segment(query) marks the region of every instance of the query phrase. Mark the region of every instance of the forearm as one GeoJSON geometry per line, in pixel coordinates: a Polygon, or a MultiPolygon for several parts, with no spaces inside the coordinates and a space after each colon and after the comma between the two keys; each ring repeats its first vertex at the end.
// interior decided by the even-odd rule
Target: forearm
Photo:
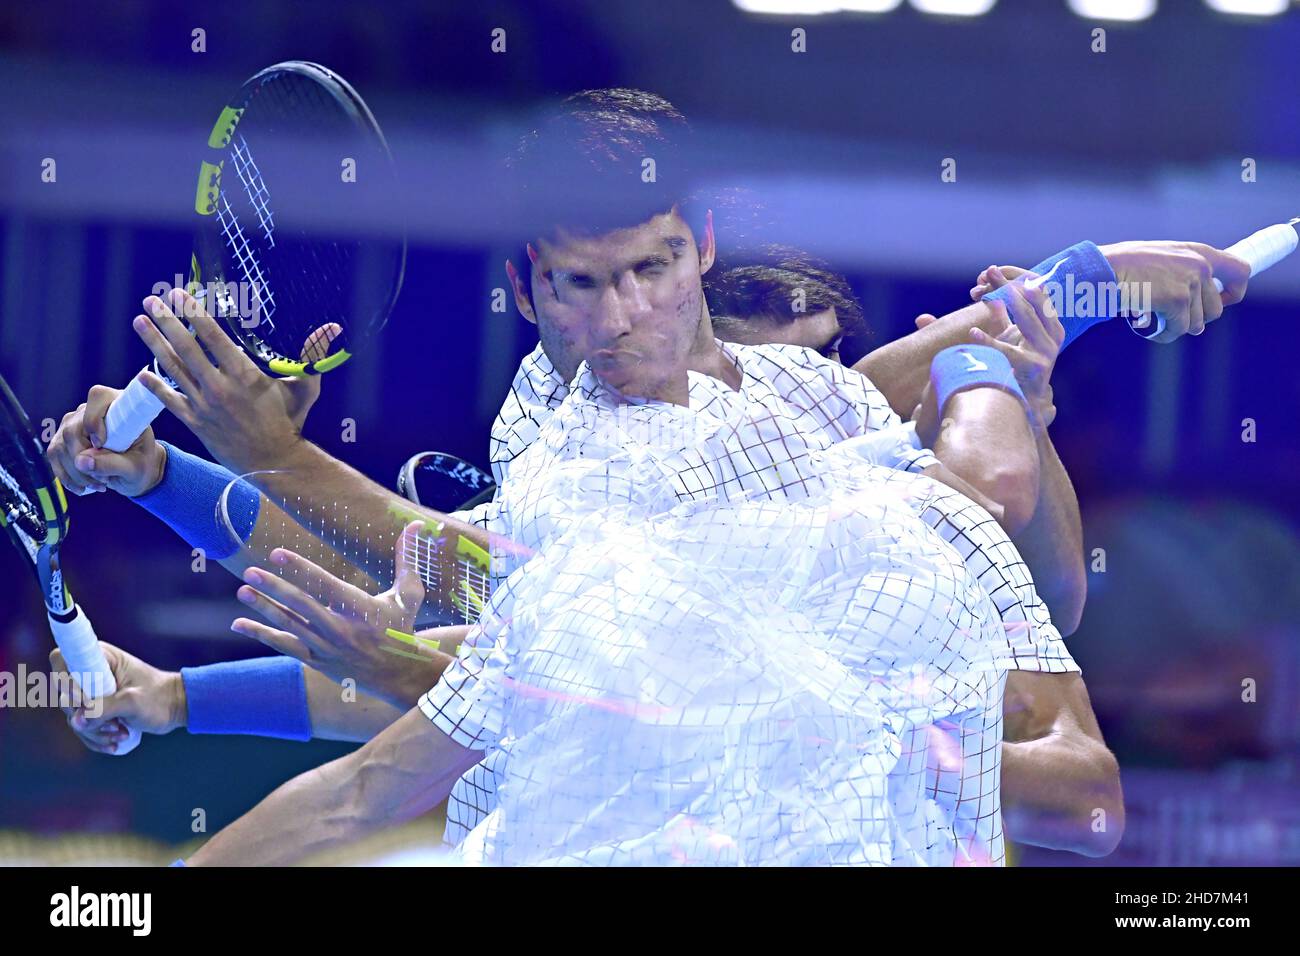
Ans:
{"type": "Polygon", "coordinates": [[[314,512],[305,506],[300,515],[293,514],[262,492],[252,489],[259,501],[256,523],[235,552],[220,563],[243,581],[243,571],[252,566],[275,571],[269,555],[278,548],[287,549],[309,560],[338,579],[370,593],[378,593],[392,585],[393,567],[391,546],[386,553],[359,546],[347,539],[343,532],[352,520],[344,508],[314,512]]]}
{"type": "Polygon", "coordinates": [[[416,504],[376,482],[303,439],[284,454],[283,468],[248,476],[276,505],[342,553],[351,563],[378,577],[387,566],[387,578],[391,578],[392,558],[400,535],[411,521],[424,522],[428,531],[422,538],[416,567],[427,589],[426,598],[448,606],[464,587],[466,560],[460,549],[467,544],[484,553],[491,553],[493,543],[488,533],[477,527],[416,504]]]}
{"type": "Polygon", "coordinates": [[[1001,804],[1009,838],[1018,842],[1090,856],[1105,856],[1116,847],[1124,829],[1124,809],[1117,762],[1104,744],[1093,740],[1071,741],[1057,732],[1037,739],[1003,743],[1001,767],[1001,804]]]}
{"type": "Polygon", "coordinates": [[[873,350],[855,364],[854,368],[868,377],[884,395],[895,412],[907,419],[919,403],[929,378],[931,364],[935,356],[947,347],[969,343],[971,328],[980,328],[994,334],[995,311],[981,302],[970,305],[942,317],[931,325],[873,350]]]}
{"type": "Polygon", "coordinates": [[[349,755],[305,773],[285,783],[249,812],[223,829],[186,861],[186,866],[278,866],[289,865],[313,853],[359,838],[383,823],[358,812],[361,808],[355,799],[356,779],[356,755],[349,755]]]}
{"type": "Polygon", "coordinates": [[[305,670],[306,691],[312,736],[317,739],[357,742],[368,741],[399,718],[404,711],[383,699],[359,690],[347,690],[323,674],[307,666],[305,670]]]}
{"type": "MultiPolygon", "coordinates": [[[[855,367],[868,376],[884,394],[899,415],[907,417],[921,400],[930,363],[938,352],[949,346],[968,343],[971,328],[979,328],[994,337],[1001,331],[996,322],[996,314],[987,302],[998,299],[1006,300],[1007,289],[999,289],[987,295],[979,302],[943,317],[925,328],[880,348],[865,356],[855,367]]],[[[1094,292],[1116,281],[1116,274],[1102,249],[1085,240],[1060,251],[1035,265],[1031,271],[1045,278],[1050,277],[1058,289],[1071,281],[1077,289],[1092,288],[1094,292]]],[[[1096,308],[1077,312],[1066,308],[1060,316],[1066,334],[1062,349],[1094,324],[1112,317],[1108,312],[1096,308]]]]}
{"type": "Polygon", "coordinates": [[[1083,550],[1082,529],[1078,500],[1070,479],[1045,428],[1039,430],[1037,442],[1040,478],[1032,517],[1013,539],[1029,569],[1059,631],[1066,637],[1078,628],[1086,599],[1087,581],[1083,550]]]}
{"type": "Polygon", "coordinates": [[[938,435],[933,444],[933,451],[943,465],[986,497],[997,503],[1000,509],[999,521],[1010,537],[1018,534],[1029,522],[1033,515],[1040,482],[1038,451],[1023,404],[1016,396],[996,388],[978,388],[957,393],[947,402],[938,435]]]}
{"type": "Polygon", "coordinates": [[[353,841],[385,826],[407,821],[431,809],[448,796],[454,781],[483,755],[454,745],[417,710],[409,711],[360,750],[301,775],[280,787],[254,809],[217,834],[187,862],[191,865],[287,865],[313,854],[353,841]]]}
{"type": "Polygon", "coordinates": [[[146,492],[130,499],[165,523],[195,550],[195,557],[215,560],[238,578],[251,565],[266,567],[268,554],[277,547],[295,548],[338,577],[367,590],[378,590],[377,582],[354,566],[322,539],[332,529],[321,520],[313,528],[304,527],[246,481],[239,481],[234,474],[220,465],[161,442],[164,458],[160,480],[146,492]]]}

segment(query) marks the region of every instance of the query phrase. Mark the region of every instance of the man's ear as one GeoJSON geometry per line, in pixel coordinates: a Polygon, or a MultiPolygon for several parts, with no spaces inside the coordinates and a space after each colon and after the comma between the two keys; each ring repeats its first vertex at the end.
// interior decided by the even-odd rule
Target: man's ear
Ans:
{"type": "Polygon", "coordinates": [[[713,225],[712,210],[708,209],[706,213],[703,234],[698,245],[701,275],[706,274],[716,261],[716,243],[713,225]]]}
{"type": "Polygon", "coordinates": [[[511,260],[507,259],[505,263],[505,270],[513,292],[516,306],[521,315],[529,322],[536,325],[537,321],[531,297],[530,290],[525,287],[523,277],[519,275],[511,260]]]}

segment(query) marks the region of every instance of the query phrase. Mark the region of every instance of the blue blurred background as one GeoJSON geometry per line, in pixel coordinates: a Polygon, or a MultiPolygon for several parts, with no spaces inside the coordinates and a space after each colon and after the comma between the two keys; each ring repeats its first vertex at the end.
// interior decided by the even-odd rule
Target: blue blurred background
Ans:
{"type": "MultiPolygon", "coordinates": [[[[866,307],[871,340],[853,343],[848,360],[911,330],[914,315],[960,308],[977,272],[991,263],[1029,264],[1080,239],[1192,238],[1222,246],[1300,210],[1300,11],[1280,2],[1276,16],[1227,16],[1201,0],[1091,4],[1151,15],[1131,22],[1083,19],[1066,0],[956,1],[971,17],[922,12],[945,3],[815,3],[885,11],[765,16],[741,8],[801,7],[793,2],[559,0],[284,4],[54,3],[0,10],[0,368],[39,425],[77,406],[92,383],[124,384],[147,358],[128,323],[155,282],[171,280],[186,258],[194,149],[218,105],[254,70],[282,59],[315,59],[342,73],[362,92],[386,130],[405,185],[410,252],[404,293],[379,344],[327,381],[307,436],[386,484],[411,452],[436,447],[487,465],[487,429],[519,358],[535,344],[531,325],[489,306],[517,237],[500,234],[483,210],[492,199],[491,163],[510,141],[516,118],[543,98],[592,87],[634,86],[665,94],[694,122],[722,185],[744,185],[762,200],[769,237],[823,254],[847,274],[866,307]],[[791,52],[793,28],[807,30],[807,53],[791,52]],[[490,52],[492,29],[506,30],[506,53],[490,52]],[[207,52],[191,53],[192,29],[206,30],[207,52]],[[944,159],[957,160],[957,182],[940,182],[944,159]],[[57,160],[57,182],[41,182],[43,159],[57,160]],[[342,442],[342,419],[356,420],[356,442],[342,442]],[[1244,159],[1254,160],[1258,181],[1242,182],[1244,159]],[[1106,52],[1093,52],[1096,27],[1105,29],[1106,52]]],[[[1081,498],[1087,550],[1104,549],[1105,570],[1092,573],[1084,625],[1070,641],[1124,775],[1129,827],[1119,850],[1101,864],[1300,864],[1300,448],[1297,437],[1300,259],[1253,281],[1249,298],[1199,338],[1153,347],[1117,324],[1092,330],[1056,366],[1054,438],[1081,498]],[[1257,682],[1257,702],[1242,702],[1244,679],[1257,682]],[[1256,441],[1242,441],[1245,418],[1255,420],[1256,441]]],[[[189,841],[193,809],[204,808],[211,833],[285,779],[346,750],[341,746],[171,734],[118,761],[84,752],[54,710],[0,709],[0,859],[48,851],[40,837],[89,832],[189,841]]],[[[236,583],[217,566],[195,575],[186,546],[129,502],[110,494],[73,502],[75,531],[66,552],[75,591],[104,637],[167,669],[262,652],[229,632],[236,583]]],[[[0,551],[0,671],[44,666],[49,640],[36,596],[15,556],[0,551]]],[[[1025,848],[1024,863],[1081,864],[1078,858],[1025,848]]],[[[161,420],[161,437],[201,451],[177,422],[161,420]]],[[[741,228],[722,217],[723,250],[741,228]]]]}

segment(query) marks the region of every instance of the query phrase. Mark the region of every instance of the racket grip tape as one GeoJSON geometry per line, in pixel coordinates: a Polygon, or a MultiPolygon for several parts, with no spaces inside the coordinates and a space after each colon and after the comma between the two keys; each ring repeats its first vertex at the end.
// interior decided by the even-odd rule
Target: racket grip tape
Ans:
{"type": "MultiPolygon", "coordinates": [[[[1280,223],[1261,229],[1222,251],[1244,260],[1249,264],[1251,277],[1273,266],[1294,252],[1300,243],[1300,236],[1294,223],[1280,223]]],[[[1162,333],[1167,325],[1164,315],[1157,313],[1153,327],[1144,328],[1134,327],[1135,331],[1147,338],[1155,337],[1162,333]]],[[[1215,278],[1213,282],[1218,292],[1222,293],[1224,288],[1220,279],[1215,278]]]]}
{"type": "MultiPolygon", "coordinates": [[[[55,641],[63,655],[67,672],[71,674],[86,695],[96,698],[106,697],[116,692],[116,682],[90,621],[79,609],[75,609],[70,619],[61,620],[51,615],[49,621],[55,641]],[[89,681],[90,687],[84,686],[83,681],[89,681]]],[[[128,735],[119,745],[114,755],[121,756],[130,752],[139,744],[141,737],[139,730],[127,726],[128,735]]]]}
{"type": "Polygon", "coordinates": [[[114,452],[124,452],[130,447],[158,416],[164,407],[161,401],[152,394],[137,375],[113,402],[107,412],[105,421],[106,433],[105,448],[114,452]]]}
{"type": "MultiPolygon", "coordinates": [[[[1284,223],[1267,227],[1223,250],[1248,262],[1253,276],[1271,267],[1295,251],[1300,241],[1300,236],[1293,225],[1284,223]]],[[[1215,278],[1215,285],[1222,293],[1222,283],[1215,278]]]]}

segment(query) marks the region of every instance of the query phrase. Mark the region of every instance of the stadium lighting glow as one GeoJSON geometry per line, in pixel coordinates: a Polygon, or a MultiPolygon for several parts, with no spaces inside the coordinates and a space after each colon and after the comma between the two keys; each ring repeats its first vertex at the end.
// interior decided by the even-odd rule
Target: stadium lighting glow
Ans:
{"type": "Polygon", "coordinates": [[[913,7],[922,13],[950,16],[978,16],[987,13],[994,7],[996,0],[910,0],[913,7]]]}
{"type": "Polygon", "coordinates": [[[1289,0],[1206,0],[1207,6],[1219,13],[1249,16],[1273,16],[1285,12],[1289,4],[1289,0]]]}
{"type": "Polygon", "coordinates": [[[1157,6],[1157,0],[1069,0],[1069,5],[1072,11],[1079,16],[1088,19],[1135,22],[1147,19],[1155,13],[1157,6]]]}
{"type": "Polygon", "coordinates": [[[892,11],[901,5],[902,0],[842,0],[839,4],[840,9],[846,12],[865,13],[884,13],[892,11]]]}
{"type": "Polygon", "coordinates": [[[842,4],[836,0],[732,0],[734,6],[745,12],[760,14],[785,15],[817,15],[838,12],[842,4]]]}

